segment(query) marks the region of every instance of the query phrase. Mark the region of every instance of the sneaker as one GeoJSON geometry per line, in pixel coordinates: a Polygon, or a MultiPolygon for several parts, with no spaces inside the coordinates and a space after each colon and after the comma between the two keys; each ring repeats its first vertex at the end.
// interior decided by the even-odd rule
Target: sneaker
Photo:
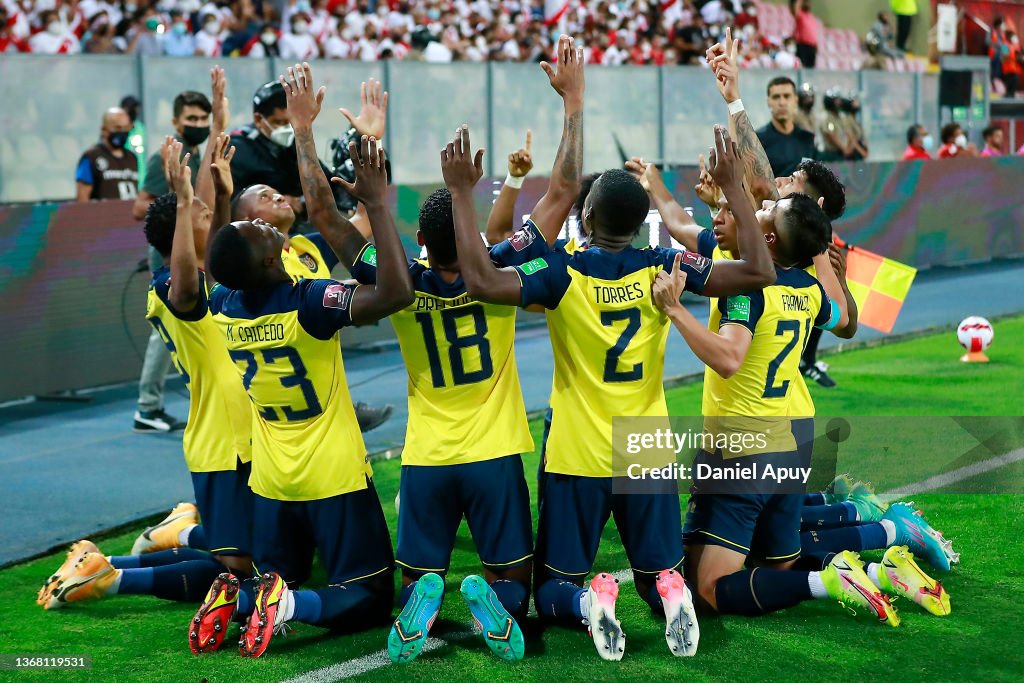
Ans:
{"type": "Polygon", "coordinates": [[[281,633],[288,627],[284,615],[290,611],[293,599],[286,583],[277,573],[269,572],[259,577],[256,587],[255,608],[250,616],[239,641],[239,650],[242,657],[260,657],[266,650],[273,635],[281,633]]]}
{"type": "Polygon", "coordinates": [[[601,658],[610,661],[619,661],[623,657],[625,645],[625,636],[620,624],[615,615],[615,604],[619,591],[619,580],[607,573],[600,573],[593,578],[583,598],[583,620],[601,658]]]}
{"type": "Polygon", "coordinates": [[[675,656],[693,656],[697,650],[699,638],[699,628],[693,603],[691,591],[680,574],[674,570],[664,570],[658,574],[656,581],[657,591],[661,597],[666,617],[666,640],[670,649],[675,656]]]}
{"type": "Polygon", "coordinates": [[[880,564],[879,582],[883,591],[890,594],[908,598],[932,614],[938,616],[946,616],[951,612],[950,598],[941,583],[928,576],[917,564],[907,546],[892,546],[885,553],[880,564]]]}
{"type": "Polygon", "coordinates": [[[137,433],[152,433],[181,431],[186,427],[186,423],[179,421],[162,410],[157,410],[153,411],[136,411],[134,415],[134,420],[133,431],[137,433]]]}
{"type": "Polygon", "coordinates": [[[106,557],[98,552],[88,552],[82,555],[68,573],[59,580],[50,593],[48,601],[43,605],[46,610],[60,609],[65,603],[94,600],[102,597],[119,576],[119,571],[114,568],[106,557]]]}
{"type": "Polygon", "coordinates": [[[180,547],[182,545],[179,540],[180,532],[187,527],[199,524],[198,508],[194,503],[183,502],[176,505],[168,515],[156,525],[149,527],[135,540],[131,551],[131,555],[137,555],[180,547]]]}
{"type": "Polygon", "coordinates": [[[800,369],[804,377],[811,379],[826,388],[835,388],[836,382],[827,374],[828,364],[822,361],[818,361],[811,365],[806,364],[801,360],[800,369]]]}
{"type": "Polygon", "coordinates": [[[388,652],[392,663],[405,664],[411,662],[419,655],[440,609],[444,591],[444,581],[437,573],[428,573],[418,579],[412,594],[395,621],[388,637],[388,652]]]}
{"type": "MultiPolygon", "coordinates": [[[[948,573],[950,567],[950,556],[941,536],[937,531],[933,530],[917,509],[910,503],[898,502],[891,504],[882,518],[892,521],[896,528],[896,545],[908,546],[915,555],[924,559],[936,568],[948,573]]],[[[948,551],[952,555],[951,545],[948,551]]]]}
{"type": "Polygon", "coordinates": [[[230,573],[221,573],[214,581],[191,623],[189,629],[189,648],[194,655],[215,651],[221,647],[228,627],[231,623],[235,613],[239,588],[239,579],[230,573]]]}
{"type": "Polygon", "coordinates": [[[358,402],[354,404],[355,412],[360,431],[364,433],[371,431],[381,425],[389,419],[393,411],[393,407],[390,403],[380,407],[374,407],[362,402],[358,402]]]}
{"type": "Polygon", "coordinates": [[[88,553],[99,553],[98,547],[89,540],[80,540],[70,546],[64,561],[57,571],[48,578],[38,592],[36,601],[38,605],[45,607],[49,602],[53,591],[62,580],[70,574],[78,562],[88,553]]]}
{"type": "Polygon", "coordinates": [[[473,616],[475,623],[481,630],[484,641],[495,655],[506,661],[517,661],[523,659],[525,646],[523,635],[518,624],[501,603],[491,586],[480,576],[470,575],[465,578],[461,585],[461,593],[473,616]]]}
{"type": "Polygon", "coordinates": [[[821,572],[821,579],[831,598],[835,599],[844,607],[853,611],[855,607],[863,607],[868,609],[882,622],[894,627],[899,625],[900,619],[888,599],[868,577],[864,571],[864,566],[857,554],[851,551],[844,551],[833,557],[826,569],[821,572]]]}

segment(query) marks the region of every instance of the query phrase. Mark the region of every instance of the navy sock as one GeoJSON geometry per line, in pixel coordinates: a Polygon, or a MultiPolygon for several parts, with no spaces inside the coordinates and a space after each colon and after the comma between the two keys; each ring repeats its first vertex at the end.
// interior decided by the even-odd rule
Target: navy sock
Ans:
{"type": "Polygon", "coordinates": [[[417,581],[414,581],[409,584],[402,587],[399,597],[398,606],[400,610],[403,609],[411,597],[415,589],[417,581]]]}
{"type": "Polygon", "coordinates": [[[803,505],[806,506],[818,506],[827,504],[824,493],[818,492],[812,493],[805,493],[803,505]]]}
{"type": "Polygon", "coordinates": [[[831,560],[837,553],[833,552],[817,552],[809,551],[805,549],[800,556],[794,563],[790,569],[810,572],[823,570],[827,567],[831,560]]]}
{"type": "Polygon", "coordinates": [[[389,586],[383,589],[373,590],[364,585],[357,584],[342,586],[334,585],[314,590],[320,602],[320,612],[315,621],[303,621],[311,624],[325,627],[341,632],[355,632],[383,624],[390,620],[392,613],[393,587],[389,586]]]}
{"type": "Polygon", "coordinates": [[[294,608],[293,619],[300,622],[310,624],[315,624],[321,619],[322,605],[320,596],[317,592],[310,590],[296,590],[291,592],[294,600],[294,608]]]}
{"type": "Polygon", "coordinates": [[[122,570],[120,583],[117,590],[118,594],[144,594],[148,595],[153,593],[154,579],[155,568],[127,568],[122,570]]]}
{"type": "Polygon", "coordinates": [[[805,554],[822,555],[838,553],[847,550],[858,552],[873,549],[882,549],[886,547],[887,535],[884,527],[878,523],[866,523],[849,526],[805,532],[801,534],[801,546],[805,554]]]}
{"type": "Polygon", "coordinates": [[[538,586],[535,596],[535,604],[538,612],[543,618],[556,619],[569,623],[579,624],[583,616],[580,609],[580,596],[586,591],[577,585],[568,581],[553,578],[549,578],[538,586]]]}
{"type": "Polygon", "coordinates": [[[861,536],[861,549],[865,550],[886,549],[888,537],[885,528],[879,523],[873,522],[861,524],[855,527],[861,536]]]}
{"type": "Polygon", "coordinates": [[[209,548],[203,525],[199,525],[191,529],[187,540],[189,548],[208,551],[209,548]]]}
{"type": "Polygon", "coordinates": [[[526,616],[528,610],[529,596],[528,586],[524,582],[507,579],[497,581],[491,585],[499,601],[512,617],[518,621],[526,616]]]}
{"type": "Polygon", "coordinates": [[[836,527],[850,525],[858,523],[857,510],[851,503],[843,502],[831,505],[819,505],[809,506],[805,504],[801,511],[801,529],[815,529],[836,527]]]}
{"type": "Polygon", "coordinates": [[[808,582],[808,573],[804,572],[758,568],[753,570],[742,570],[722,578],[717,582],[715,594],[719,613],[749,616],[757,616],[787,608],[812,598],[808,582]]]}
{"type": "Polygon", "coordinates": [[[190,560],[203,560],[212,559],[208,552],[187,548],[175,548],[173,549],[132,556],[113,556],[109,558],[112,565],[119,569],[128,569],[163,566],[190,560]]]}
{"type": "Polygon", "coordinates": [[[154,575],[152,595],[164,599],[188,602],[199,602],[204,598],[213,580],[224,571],[224,566],[211,558],[201,560],[190,560],[176,564],[152,568],[154,575]]]}

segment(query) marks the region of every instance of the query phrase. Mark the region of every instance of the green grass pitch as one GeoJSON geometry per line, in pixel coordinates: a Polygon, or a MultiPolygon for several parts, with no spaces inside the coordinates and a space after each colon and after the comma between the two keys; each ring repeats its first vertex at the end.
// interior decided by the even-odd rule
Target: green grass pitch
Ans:
{"type": "MultiPolygon", "coordinates": [[[[625,658],[620,664],[600,661],[585,631],[551,627],[542,633],[532,618],[527,624],[527,657],[512,666],[494,659],[479,638],[463,636],[471,618],[457,591],[462,576],[480,571],[471,538],[463,524],[452,561],[447,600],[432,635],[451,641],[406,667],[385,666],[361,674],[361,680],[549,680],[568,681],[664,679],[695,680],[1020,680],[1024,665],[1019,629],[1024,605],[1024,496],[938,492],[913,497],[933,525],[945,532],[962,554],[962,564],[942,579],[952,597],[952,616],[937,619],[904,600],[896,601],[904,623],[897,630],[880,625],[864,613],[854,615],[832,602],[813,602],[758,619],[702,618],[700,650],[693,659],[671,657],[663,638],[663,622],[653,617],[630,585],[623,585],[618,612],[628,638],[625,658]]],[[[75,673],[0,671],[0,680],[60,679],[118,681],[278,681],[378,652],[386,645],[386,630],[379,629],[358,635],[333,637],[322,629],[299,624],[288,638],[276,637],[262,660],[242,660],[233,648],[197,659],[187,651],[186,626],[196,607],[141,597],[116,597],[47,614],[32,599],[41,582],[62,560],[59,554],[0,571],[7,603],[0,625],[0,650],[8,654],[90,655],[92,671],[75,673]]],[[[903,342],[830,356],[840,389],[813,392],[819,415],[960,416],[1020,416],[1024,395],[1024,318],[998,320],[991,364],[964,366],[952,330],[903,342]]],[[[916,474],[914,451],[924,459],[935,442],[922,433],[931,422],[925,418],[887,421],[897,433],[877,435],[879,443],[910,443],[900,458],[890,458],[878,477],[898,479],[904,466],[916,474]]],[[[397,528],[393,502],[398,485],[399,461],[375,464],[377,486],[392,530],[397,528]]],[[[1024,491],[1024,461],[975,477],[975,484],[1011,491],[1024,491]]],[[[620,570],[628,567],[613,524],[608,525],[595,570],[620,570]]],[[[700,382],[670,389],[668,402],[673,415],[699,414],[700,382]]],[[[127,553],[136,531],[98,540],[105,553],[127,553]]],[[[532,491],[539,455],[524,457],[532,491]]],[[[539,447],[541,425],[537,420],[531,424],[539,447]]],[[[946,490],[963,491],[968,481],[946,490]]],[[[96,505],[102,505],[103,493],[96,491],[96,505]]]]}

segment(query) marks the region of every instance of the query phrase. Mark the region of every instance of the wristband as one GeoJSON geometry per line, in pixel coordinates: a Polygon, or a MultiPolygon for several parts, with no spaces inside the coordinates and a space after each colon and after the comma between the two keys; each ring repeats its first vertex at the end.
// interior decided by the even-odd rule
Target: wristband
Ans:
{"type": "Polygon", "coordinates": [[[734,101],[729,103],[728,104],[728,109],[730,116],[734,116],[741,112],[745,111],[745,108],[741,98],[734,101]]]}
{"type": "Polygon", "coordinates": [[[513,176],[509,173],[506,177],[504,184],[509,187],[515,189],[520,189],[522,186],[526,176],[517,177],[513,176]]]}

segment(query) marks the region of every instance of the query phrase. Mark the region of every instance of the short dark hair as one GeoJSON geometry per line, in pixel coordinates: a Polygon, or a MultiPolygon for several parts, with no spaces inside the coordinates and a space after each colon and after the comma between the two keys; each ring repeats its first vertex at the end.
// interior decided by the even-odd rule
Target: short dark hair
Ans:
{"type": "Polygon", "coordinates": [[[230,217],[232,221],[243,220],[247,218],[247,217],[240,215],[240,207],[242,198],[252,185],[249,185],[236,192],[231,201],[230,206],[230,217]]]}
{"type": "Polygon", "coordinates": [[[440,188],[429,195],[422,205],[419,213],[418,224],[423,236],[424,244],[429,254],[439,265],[444,266],[454,264],[458,259],[454,226],[452,198],[448,188],[440,188]]]}
{"type": "Polygon", "coordinates": [[[984,129],[983,128],[982,134],[984,139],[987,140],[998,131],[1002,131],[1001,127],[995,124],[991,124],[984,129]]]}
{"type": "Polygon", "coordinates": [[[272,81],[265,84],[258,89],[254,95],[253,102],[253,112],[261,114],[265,117],[271,114],[278,109],[287,109],[287,99],[283,87],[279,81],[272,81]]]}
{"type": "Polygon", "coordinates": [[[784,266],[803,268],[810,266],[814,257],[825,252],[832,237],[831,223],[824,212],[813,199],[803,193],[795,193],[785,198],[790,200],[782,226],[776,225],[776,234],[778,238],[776,245],[776,254],[784,266]]]}
{"type": "Polygon", "coordinates": [[[960,124],[955,122],[950,122],[943,126],[940,134],[942,143],[947,144],[954,140],[957,136],[957,131],[962,129],[961,128],[960,124]]]}
{"type": "Polygon", "coordinates": [[[647,193],[637,179],[624,169],[614,168],[602,173],[595,182],[590,194],[594,220],[608,231],[618,235],[637,234],[644,223],[650,209],[650,201],[647,193]]]}
{"type": "Polygon", "coordinates": [[[909,145],[913,144],[914,138],[918,137],[921,125],[917,123],[915,123],[908,128],[906,133],[907,143],[909,145]]]}
{"type": "Polygon", "coordinates": [[[580,183],[580,189],[573,207],[573,211],[578,216],[582,216],[583,207],[595,181],[601,176],[602,172],[593,172],[583,177],[580,183]]]}
{"type": "Polygon", "coordinates": [[[195,106],[200,108],[208,114],[212,112],[212,106],[208,98],[203,94],[199,92],[190,90],[179,93],[175,98],[173,102],[173,115],[175,118],[179,117],[186,106],[195,106]]]}
{"type": "Polygon", "coordinates": [[[807,177],[807,183],[811,185],[815,194],[823,198],[823,209],[828,218],[833,221],[838,219],[844,214],[846,207],[845,187],[829,167],[819,161],[807,159],[801,162],[797,169],[805,172],[807,177]]]}
{"type": "Polygon", "coordinates": [[[780,76],[772,79],[768,84],[766,90],[766,95],[770,95],[770,90],[774,87],[785,85],[788,85],[792,87],[795,94],[797,89],[796,83],[790,78],[785,76],[780,76]]]}
{"type": "Polygon", "coordinates": [[[248,241],[242,236],[237,225],[229,223],[218,230],[212,243],[208,247],[208,252],[210,271],[214,279],[228,288],[237,290],[246,289],[252,279],[252,267],[254,256],[252,248],[248,241]]]}
{"type": "Polygon", "coordinates": [[[144,220],[144,232],[148,243],[152,246],[163,256],[167,256],[171,253],[176,220],[177,193],[169,192],[158,197],[148,206],[144,220]]]}

